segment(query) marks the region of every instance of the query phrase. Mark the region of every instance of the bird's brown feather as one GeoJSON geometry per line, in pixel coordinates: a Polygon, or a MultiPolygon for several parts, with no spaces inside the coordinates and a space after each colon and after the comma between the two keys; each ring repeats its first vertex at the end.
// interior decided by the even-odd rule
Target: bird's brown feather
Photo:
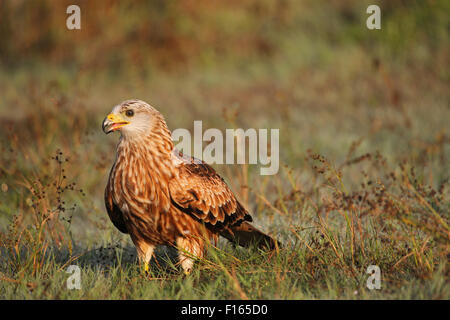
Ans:
{"type": "Polygon", "coordinates": [[[180,207],[182,211],[187,213],[193,216],[200,221],[206,223],[212,230],[221,231],[226,228],[229,228],[244,221],[252,221],[251,217],[247,211],[238,201],[223,179],[216,173],[214,169],[205,163],[197,161],[189,163],[184,163],[178,166],[178,173],[169,183],[169,188],[172,200],[176,206],[180,207]]]}

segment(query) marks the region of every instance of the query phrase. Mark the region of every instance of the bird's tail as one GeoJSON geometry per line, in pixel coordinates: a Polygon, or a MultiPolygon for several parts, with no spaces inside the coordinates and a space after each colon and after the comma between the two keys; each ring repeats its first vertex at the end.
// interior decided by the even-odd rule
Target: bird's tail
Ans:
{"type": "Polygon", "coordinates": [[[281,248],[281,243],[268,235],[264,233],[246,221],[237,226],[232,226],[231,230],[233,234],[229,233],[222,234],[224,237],[233,242],[235,242],[241,246],[248,247],[254,244],[260,248],[266,250],[274,250],[278,247],[281,248]]]}

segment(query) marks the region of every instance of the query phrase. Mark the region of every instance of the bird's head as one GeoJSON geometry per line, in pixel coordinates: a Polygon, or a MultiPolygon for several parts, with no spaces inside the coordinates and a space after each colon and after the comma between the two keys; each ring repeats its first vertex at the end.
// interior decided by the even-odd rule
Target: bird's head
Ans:
{"type": "Polygon", "coordinates": [[[132,137],[132,136],[143,135],[152,131],[152,129],[162,121],[164,121],[161,114],[154,108],[147,103],[141,100],[126,100],[112,109],[111,113],[107,115],[103,122],[102,127],[103,131],[107,134],[116,131],[120,131],[122,135],[132,137]]]}

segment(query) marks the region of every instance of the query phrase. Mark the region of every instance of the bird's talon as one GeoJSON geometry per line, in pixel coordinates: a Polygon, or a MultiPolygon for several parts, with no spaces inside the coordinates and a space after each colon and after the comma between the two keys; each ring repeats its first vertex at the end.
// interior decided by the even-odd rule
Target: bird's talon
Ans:
{"type": "Polygon", "coordinates": [[[184,271],[184,275],[187,276],[191,273],[192,269],[185,269],[184,271]]]}
{"type": "Polygon", "coordinates": [[[148,275],[150,272],[149,263],[144,263],[144,274],[148,275]]]}

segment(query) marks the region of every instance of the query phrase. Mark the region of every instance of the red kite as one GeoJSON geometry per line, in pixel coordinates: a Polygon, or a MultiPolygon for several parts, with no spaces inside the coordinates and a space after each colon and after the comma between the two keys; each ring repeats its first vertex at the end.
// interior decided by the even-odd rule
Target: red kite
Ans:
{"type": "Polygon", "coordinates": [[[114,107],[112,111],[105,119],[102,126],[105,133],[120,131],[121,135],[118,145],[115,162],[111,170],[105,192],[105,201],[108,214],[114,226],[124,233],[128,233],[137,249],[138,255],[146,270],[156,245],[172,245],[178,247],[180,263],[185,273],[190,273],[195,258],[203,258],[205,251],[205,241],[217,241],[219,235],[248,248],[252,242],[264,249],[273,249],[279,244],[274,239],[258,230],[250,224],[252,217],[236,198],[222,178],[207,164],[195,158],[183,155],[175,149],[171,138],[171,134],[161,113],[144,101],[136,100],[128,100],[114,107]]]}

